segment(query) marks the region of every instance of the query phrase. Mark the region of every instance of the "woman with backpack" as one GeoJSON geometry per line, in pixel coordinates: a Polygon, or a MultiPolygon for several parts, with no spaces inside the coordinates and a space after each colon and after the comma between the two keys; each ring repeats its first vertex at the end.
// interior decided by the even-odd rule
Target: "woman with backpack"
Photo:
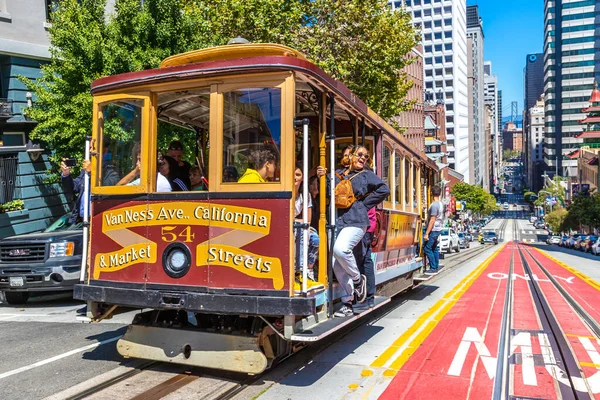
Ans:
{"type": "MultiPolygon", "coordinates": [[[[353,251],[354,247],[361,241],[365,233],[371,224],[368,215],[368,211],[384,200],[390,193],[389,187],[372,171],[368,168],[370,157],[367,149],[361,145],[348,151],[348,158],[342,159],[342,165],[349,165],[346,169],[337,170],[335,181],[335,202],[338,209],[336,223],[337,235],[333,251],[335,261],[333,269],[336,277],[344,292],[342,299],[343,306],[333,315],[337,317],[345,317],[353,314],[352,304],[354,300],[359,303],[364,302],[366,297],[366,277],[360,273],[353,251]]],[[[328,171],[322,167],[318,167],[317,172],[318,176],[324,176],[328,171]]]]}

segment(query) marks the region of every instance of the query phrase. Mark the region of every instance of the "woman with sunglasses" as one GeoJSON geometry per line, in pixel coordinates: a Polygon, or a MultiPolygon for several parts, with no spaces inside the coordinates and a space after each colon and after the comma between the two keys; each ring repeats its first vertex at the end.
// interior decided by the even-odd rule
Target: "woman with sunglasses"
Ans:
{"type": "MultiPolygon", "coordinates": [[[[354,195],[356,199],[349,208],[338,208],[336,223],[337,235],[333,251],[335,261],[333,269],[336,277],[344,292],[342,299],[343,306],[333,315],[337,317],[345,317],[353,314],[352,302],[364,303],[366,296],[366,276],[360,273],[353,251],[354,247],[360,243],[371,223],[368,215],[368,211],[384,200],[390,193],[389,187],[372,171],[368,168],[370,157],[367,149],[361,145],[353,149],[347,148],[347,157],[342,158],[342,167],[347,163],[347,167],[338,171],[340,176],[344,179],[350,179],[354,195]]],[[[325,175],[327,170],[321,166],[316,170],[319,176],[325,175]]],[[[335,185],[341,182],[340,178],[336,174],[335,185]]]]}

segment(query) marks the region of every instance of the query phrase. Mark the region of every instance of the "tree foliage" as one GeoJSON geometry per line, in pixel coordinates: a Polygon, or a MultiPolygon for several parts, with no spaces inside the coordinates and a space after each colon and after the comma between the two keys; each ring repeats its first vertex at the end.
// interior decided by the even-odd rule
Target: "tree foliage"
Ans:
{"type": "Polygon", "coordinates": [[[390,12],[386,0],[304,0],[290,1],[268,0],[122,0],[116,0],[114,14],[105,16],[106,0],[62,0],[52,17],[53,23],[50,31],[52,61],[42,68],[42,77],[36,81],[23,79],[35,94],[34,107],[26,112],[39,123],[32,133],[32,138],[44,141],[60,156],[82,157],[84,137],[90,134],[92,122],[92,98],[89,92],[92,81],[103,76],[158,67],[161,60],[173,54],[227,43],[230,38],[241,36],[253,42],[268,42],[284,44],[300,50],[313,62],[346,85],[382,117],[389,119],[408,108],[406,95],[413,83],[400,70],[412,61],[408,54],[418,41],[418,37],[411,25],[409,15],[402,11],[390,12]]]}
{"type": "Polygon", "coordinates": [[[454,185],[450,193],[459,201],[466,201],[466,208],[477,214],[486,215],[491,213],[497,209],[496,200],[494,196],[484,190],[482,187],[461,182],[454,185]]]}
{"type": "Polygon", "coordinates": [[[505,149],[503,152],[503,161],[507,161],[520,156],[521,153],[518,151],[517,150],[505,149]]]}
{"type": "Polygon", "coordinates": [[[568,212],[564,208],[560,208],[560,209],[552,211],[553,212],[547,214],[545,218],[545,222],[549,225],[552,232],[559,232],[562,228],[568,212]]]}
{"type": "Polygon", "coordinates": [[[546,206],[546,197],[556,197],[557,201],[552,208],[564,206],[565,193],[565,189],[561,182],[561,177],[555,177],[552,181],[552,183],[543,189],[538,192],[538,198],[534,201],[534,205],[539,206],[546,206]]]}
{"type": "Polygon", "coordinates": [[[581,224],[582,225],[591,228],[600,229],[600,193],[596,193],[590,196],[576,196],[568,209],[568,213],[567,213],[562,226],[563,230],[572,229],[579,230],[581,224]]]}

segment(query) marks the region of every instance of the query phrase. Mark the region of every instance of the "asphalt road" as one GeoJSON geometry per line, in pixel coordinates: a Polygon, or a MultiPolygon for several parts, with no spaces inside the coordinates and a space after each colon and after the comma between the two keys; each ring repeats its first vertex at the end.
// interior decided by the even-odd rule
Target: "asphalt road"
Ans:
{"type": "MultiPolygon", "coordinates": [[[[45,296],[35,298],[24,307],[13,307],[0,302],[0,352],[2,356],[0,364],[0,399],[6,400],[17,399],[42,399],[121,366],[131,364],[130,360],[123,359],[116,351],[115,341],[120,337],[136,312],[130,312],[97,324],[82,323],[75,319],[75,310],[81,307],[81,303],[64,298],[45,296]]],[[[600,282],[600,257],[564,249],[544,243],[546,237],[544,232],[533,227],[526,218],[528,213],[515,210],[511,210],[505,213],[521,218],[516,221],[519,231],[520,239],[530,245],[542,248],[554,257],[581,271],[600,282]]],[[[464,257],[465,249],[460,252],[445,256],[445,262],[455,257],[464,257]]],[[[489,228],[499,227],[502,221],[499,217],[489,224],[489,228]]],[[[472,246],[478,246],[477,242],[471,242],[472,246]]],[[[449,278],[441,277],[442,282],[449,278]]]]}
{"type": "Polygon", "coordinates": [[[115,340],[122,335],[134,314],[133,312],[115,317],[115,319],[96,324],[90,324],[76,321],[75,311],[82,306],[80,302],[54,296],[34,297],[25,307],[13,307],[0,302],[0,352],[2,356],[0,364],[0,398],[4,400],[19,399],[42,399],[58,392],[129,362],[121,357],[116,351],[115,340]]]}

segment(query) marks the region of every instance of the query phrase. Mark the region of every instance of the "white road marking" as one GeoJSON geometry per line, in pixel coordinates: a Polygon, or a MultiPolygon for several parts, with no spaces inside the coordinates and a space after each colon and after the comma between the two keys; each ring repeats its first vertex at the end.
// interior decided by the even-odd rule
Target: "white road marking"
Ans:
{"type": "Polygon", "coordinates": [[[0,374],[0,380],[13,375],[33,369],[53,362],[70,356],[84,351],[93,349],[102,345],[113,342],[118,340],[123,336],[118,336],[99,342],[86,346],[76,349],[70,351],[47,359],[43,360],[37,362],[17,369],[0,374]]]}
{"type": "Polygon", "coordinates": [[[47,317],[50,315],[44,314],[27,314],[23,313],[15,314],[8,313],[4,314],[5,313],[0,313],[0,321],[18,317],[47,317]]]}

